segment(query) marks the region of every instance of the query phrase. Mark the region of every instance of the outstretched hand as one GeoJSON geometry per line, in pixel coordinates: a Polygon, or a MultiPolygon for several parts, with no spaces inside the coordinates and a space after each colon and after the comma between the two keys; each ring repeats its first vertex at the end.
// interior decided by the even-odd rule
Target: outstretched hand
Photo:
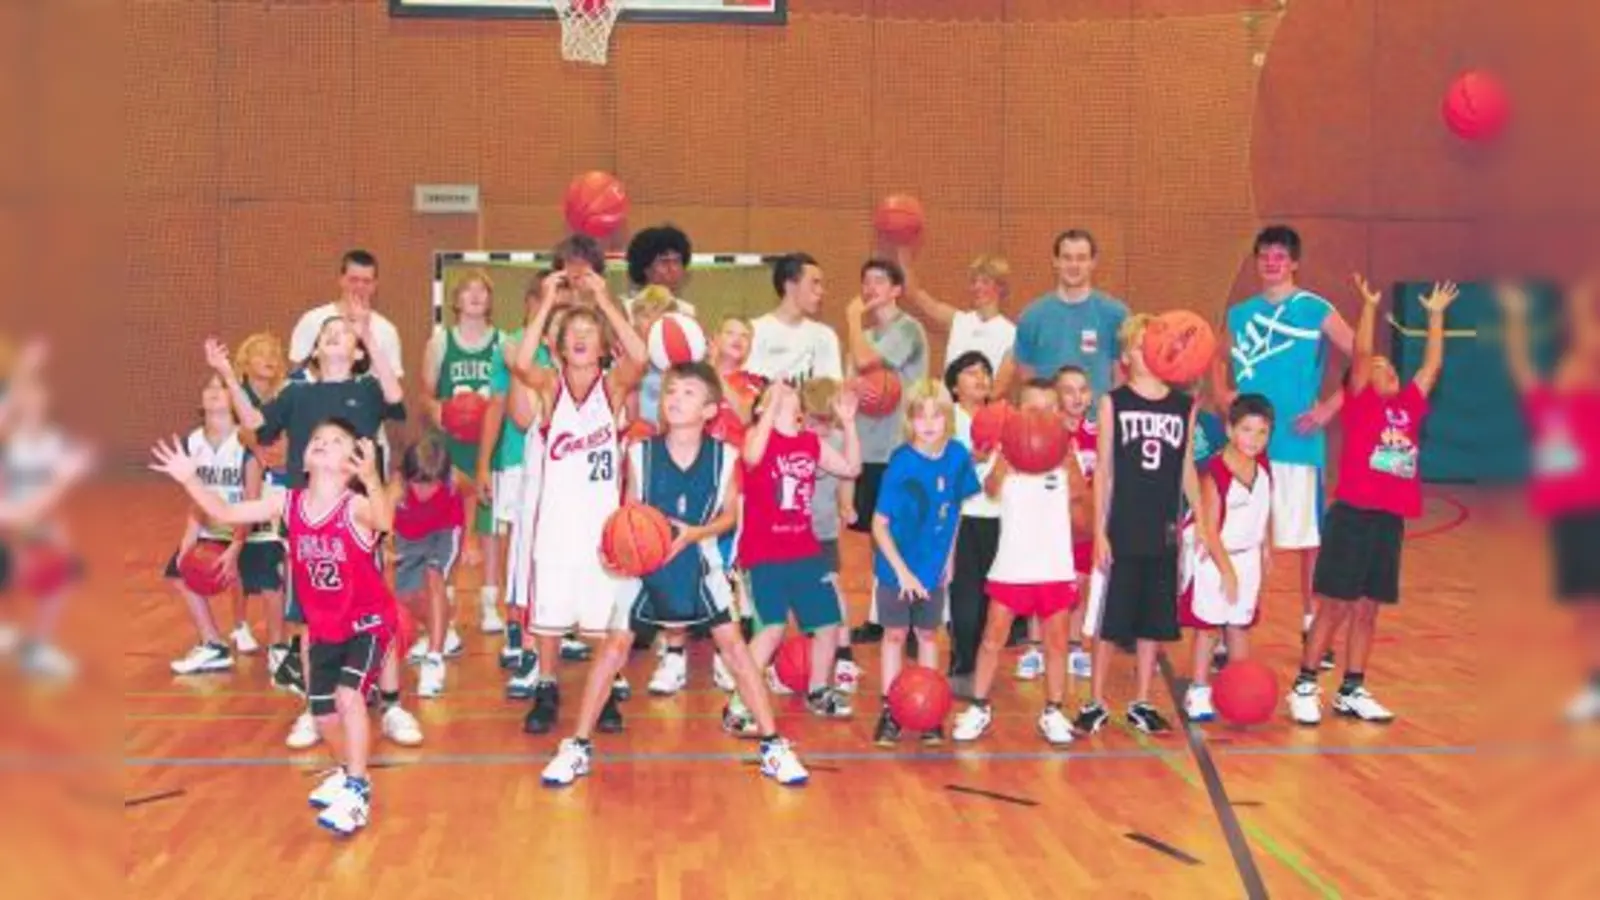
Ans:
{"type": "Polygon", "coordinates": [[[151,453],[154,461],[148,466],[151,470],[165,474],[180,483],[188,481],[196,476],[196,465],[194,459],[190,457],[182,441],[176,434],[169,439],[159,441],[152,448],[151,453]]]}
{"type": "Polygon", "coordinates": [[[1353,274],[1353,281],[1359,293],[1367,305],[1376,306],[1381,302],[1382,296],[1380,292],[1372,286],[1360,272],[1353,274]]]}
{"type": "Polygon", "coordinates": [[[1420,303],[1429,313],[1442,313],[1459,297],[1459,291],[1457,286],[1452,280],[1434,284],[1433,290],[1428,295],[1421,298],[1420,303]]]}

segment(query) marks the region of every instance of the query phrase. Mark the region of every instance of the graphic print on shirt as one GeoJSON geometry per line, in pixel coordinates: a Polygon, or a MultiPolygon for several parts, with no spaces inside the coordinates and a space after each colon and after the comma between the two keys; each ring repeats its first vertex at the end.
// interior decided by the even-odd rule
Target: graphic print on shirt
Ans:
{"type": "Polygon", "coordinates": [[[1140,410],[1121,410],[1117,412],[1118,439],[1123,447],[1138,443],[1141,468],[1152,471],[1161,469],[1164,455],[1169,449],[1173,452],[1180,452],[1184,447],[1187,421],[1181,416],[1171,413],[1140,410]]]}
{"type": "Polygon", "coordinates": [[[1236,381],[1241,384],[1255,377],[1260,364],[1280,354],[1293,350],[1303,342],[1321,343],[1321,330],[1294,327],[1283,320],[1291,305],[1292,298],[1276,305],[1271,314],[1256,313],[1244,325],[1243,329],[1232,334],[1232,356],[1237,365],[1236,381]]]}
{"type": "Polygon", "coordinates": [[[775,457],[775,464],[778,475],[777,485],[779,510],[810,515],[816,483],[817,461],[801,451],[775,457]]]}
{"type": "Polygon", "coordinates": [[[594,555],[606,518],[620,506],[621,465],[616,421],[604,382],[598,380],[580,402],[562,379],[547,427],[541,491],[538,498],[541,525],[535,529],[535,556],[544,560],[564,555],[586,559],[594,555]]]}
{"type": "Polygon", "coordinates": [[[1409,413],[1402,409],[1385,409],[1386,426],[1380,433],[1379,440],[1369,459],[1369,466],[1372,470],[1405,479],[1416,478],[1418,464],[1418,448],[1408,435],[1412,422],[1409,413]]]}

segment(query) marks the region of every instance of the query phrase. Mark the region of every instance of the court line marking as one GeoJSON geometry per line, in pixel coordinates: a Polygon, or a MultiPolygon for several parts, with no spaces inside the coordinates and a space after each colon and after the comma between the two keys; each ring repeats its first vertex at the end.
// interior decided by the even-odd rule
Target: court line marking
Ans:
{"type": "Polygon", "coordinates": [[[1026,807],[1037,807],[1041,805],[1038,801],[1013,795],[972,787],[954,784],[945,784],[945,790],[952,792],[983,797],[1026,807]]]}
{"type": "Polygon", "coordinates": [[[1191,866],[1198,866],[1203,864],[1201,860],[1185,852],[1170,844],[1140,832],[1126,832],[1123,837],[1148,847],[1177,860],[1191,866]]]}

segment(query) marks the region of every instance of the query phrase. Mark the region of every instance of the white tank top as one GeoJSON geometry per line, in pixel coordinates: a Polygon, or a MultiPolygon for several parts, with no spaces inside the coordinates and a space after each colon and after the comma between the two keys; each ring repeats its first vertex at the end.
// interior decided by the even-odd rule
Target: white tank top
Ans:
{"type": "MultiPolygon", "coordinates": [[[[231,431],[215,446],[207,438],[204,428],[196,428],[186,437],[186,450],[195,463],[197,476],[201,482],[218,495],[230,506],[244,500],[245,462],[247,451],[239,441],[237,430],[231,431]]],[[[209,539],[229,542],[232,538],[234,528],[201,521],[201,535],[209,539]]]]}
{"type": "Polygon", "coordinates": [[[623,461],[620,456],[616,420],[602,376],[581,402],[571,394],[564,375],[558,379],[557,399],[546,426],[541,492],[539,496],[539,524],[535,537],[534,557],[562,563],[598,562],[598,553],[604,522],[619,506],[623,461]]]}
{"type": "Polygon", "coordinates": [[[1076,581],[1068,482],[1065,469],[1059,468],[1045,474],[1026,474],[1010,470],[1003,481],[1000,497],[1000,536],[996,555],[988,575],[989,580],[1010,584],[1039,584],[1076,581]]]}
{"type": "Polygon", "coordinates": [[[1254,484],[1248,487],[1237,478],[1230,479],[1226,496],[1222,498],[1225,508],[1222,516],[1221,541],[1224,549],[1230,553],[1259,549],[1266,541],[1272,494],[1271,477],[1267,466],[1258,466],[1254,484]]]}

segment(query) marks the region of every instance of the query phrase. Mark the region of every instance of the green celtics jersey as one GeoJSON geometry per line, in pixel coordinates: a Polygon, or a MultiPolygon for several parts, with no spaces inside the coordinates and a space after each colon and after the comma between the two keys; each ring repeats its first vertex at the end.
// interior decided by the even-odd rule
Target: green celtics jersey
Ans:
{"type": "MultiPolygon", "coordinates": [[[[497,330],[492,331],[484,345],[476,349],[468,349],[458,341],[456,329],[452,328],[445,332],[445,344],[440,365],[437,397],[441,402],[459,394],[475,392],[488,399],[494,360],[499,351],[502,334],[497,330]]],[[[462,443],[446,434],[445,439],[446,447],[453,464],[458,470],[470,476],[476,471],[477,442],[462,443]]]]}

